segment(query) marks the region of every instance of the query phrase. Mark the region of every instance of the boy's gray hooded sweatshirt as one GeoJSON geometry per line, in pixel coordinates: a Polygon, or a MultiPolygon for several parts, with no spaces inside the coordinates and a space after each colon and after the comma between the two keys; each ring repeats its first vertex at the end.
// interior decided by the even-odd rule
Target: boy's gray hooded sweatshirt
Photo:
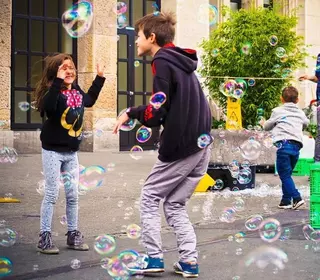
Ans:
{"type": "Polygon", "coordinates": [[[307,127],[309,123],[309,120],[301,109],[298,108],[297,104],[290,102],[282,104],[284,105],[277,107],[273,109],[270,119],[267,120],[264,125],[264,130],[269,131],[267,130],[272,130],[273,137],[275,142],[283,140],[294,140],[299,142],[303,145],[303,128],[307,127]]]}

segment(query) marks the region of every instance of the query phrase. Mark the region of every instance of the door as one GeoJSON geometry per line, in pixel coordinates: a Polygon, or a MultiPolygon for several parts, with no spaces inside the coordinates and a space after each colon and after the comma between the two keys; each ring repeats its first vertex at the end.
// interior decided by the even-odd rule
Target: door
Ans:
{"type": "MultiPolygon", "coordinates": [[[[151,66],[152,57],[148,56],[140,57],[137,56],[135,43],[136,35],[133,27],[136,20],[146,14],[154,12],[155,3],[159,7],[159,1],[139,0],[126,1],[128,7],[126,16],[128,20],[128,26],[124,28],[118,29],[118,69],[117,73],[118,81],[118,92],[117,111],[118,115],[125,108],[149,104],[149,100],[152,93],[152,84],[153,80],[151,66]]],[[[142,150],[155,150],[158,142],[160,128],[153,128],[151,138],[145,143],[139,143],[136,139],[136,131],[142,126],[139,122],[134,129],[128,132],[120,131],[119,143],[120,151],[129,151],[133,146],[138,145],[144,149],[142,150]]]]}

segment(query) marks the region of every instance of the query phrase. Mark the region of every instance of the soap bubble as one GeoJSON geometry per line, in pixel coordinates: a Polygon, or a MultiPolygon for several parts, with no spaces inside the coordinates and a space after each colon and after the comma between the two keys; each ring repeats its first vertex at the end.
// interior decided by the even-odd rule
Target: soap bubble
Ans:
{"type": "Polygon", "coordinates": [[[286,50],[284,48],[280,47],[279,46],[276,50],[276,56],[280,58],[284,57],[286,54],[286,50]]]}
{"type": "Polygon", "coordinates": [[[279,239],[282,241],[289,240],[291,236],[291,232],[289,228],[285,228],[282,233],[279,239]]]}
{"type": "Polygon", "coordinates": [[[118,256],[115,256],[111,258],[107,266],[107,270],[108,274],[113,278],[111,279],[129,279],[130,274],[127,267],[125,265],[119,258],[118,256]]]}
{"type": "Polygon", "coordinates": [[[245,225],[246,229],[250,231],[255,231],[259,229],[261,224],[263,220],[263,217],[260,215],[252,215],[246,220],[245,225]]]}
{"type": "Polygon", "coordinates": [[[219,49],[213,49],[211,53],[213,57],[217,57],[219,54],[219,49]]]}
{"type": "Polygon", "coordinates": [[[244,160],[241,164],[241,167],[244,169],[250,169],[250,162],[248,160],[244,160]]]}
{"type": "Polygon", "coordinates": [[[121,252],[120,252],[118,256],[119,260],[121,261],[125,268],[126,268],[127,272],[130,272],[130,269],[132,269],[136,268],[138,259],[139,259],[139,253],[133,250],[125,250],[121,252]]]}
{"type": "Polygon", "coordinates": [[[0,257],[0,277],[4,277],[10,275],[12,272],[12,266],[13,266],[11,261],[8,258],[4,257],[0,257]]]}
{"type": "Polygon", "coordinates": [[[246,235],[244,232],[240,232],[236,233],[234,237],[235,237],[235,241],[238,243],[241,243],[245,241],[245,239],[244,239],[246,235]]]}
{"type": "Polygon", "coordinates": [[[138,142],[143,143],[147,142],[151,137],[152,135],[152,129],[148,127],[144,126],[141,126],[136,132],[136,138],[138,142]]]}
{"type": "Polygon", "coordinates": [[[0,227],[0,246],[6,247],[10,247],[14,245],[16,243],[17,239],[17,232],[9,228],[0,227]]]}
{"type": "Polygon", "coordinates": [[[142,158],[141,153],[142,155],[143,150],[142,147],[141,147],[137,145],[133,146],[130,150],[130,157],[136,160],[138,160],[142,158]]]}
{"type": "Polygon", "coordinates": [[[228,165],[229,172],[230,170],[231,175],[233,178],[237,178],[239,174],[240,169],[238,161],[234,160],[228,165]]]}
{"type": "Polygon", "coordinates": [[[78,38],[83,36],[90,28],[92,23],[93,17],[92,6],[90,2],[85,1],[81,1],[72,6],[72,7],[62,14],[62,24],[65,29],[70,36],[74,38],[78,38]]]}
{"type": "Polygon", "coordinates": [[[243,199],[241,198],[236,198],[236,199],[232,204],[232,208],[236,211],[243,211],[244,209],[245,203],[243,199]]]}
{"type": "Polygon", "coordinates": [[[141,234],[141,227],[135,224],[131,224],[127,226],[127,236],[131,239],[136,239],[140,238],[141,234]]]}
{"type": "Polygon", "coordinates": [[[223,222],[230,223],[234,222],[236,218],[235,217],[236,213],[235,209],[230,207],[231,208],[228,208],[224,209],[219,219],[223,222]]]}
{"type": "Polygon", "coordinates": [[[308,225],[304,225],[302,229],[304,235],[307,240],[311,240],[311,236],[312,234],[315,230],[311,225],[307,224],[308,225]]]}
{"type": "Polygon", "coordinates": [[[1,150],[0,148],[0,163],[16,163],[18,160],[18,156],[17,151],[13,148],[8,147],[4,146],[1,150]]]}
{"type": "Polygon", "coordinates": [[[198,147],[202,149],[203,149],[209,145],[212,141],[212,139],[211,135],[207,134],[201,134],[198,138],[197,143],[198,147]]]}
{"type": "Polygon", "coordinates": [[[262,222],[259,229],[259,232],[261,239],[265,241],[270,243],[275,241],[280,237],[281,233],[281,228],[280,223],[278,220],[271,218],[270,218],[263,221],[262,222]]]}
{"type": "Polygon", "coordinates": [[[275,35],[273,35],[269,37],[269,42],[271,46],[276,46],[278,43],[278,37],[275,35]]]}
{"type": "Polygon", "coordinates": [[[116,242],[113,236],[107,235],[99,235],[99,236],[95,238],[94,247],[95,251],[99,254],[102,255],[106,255],[110,254],[115,250],[116,246],[116,242]]]}
{"type": "Polygon", "coordinates": [[[236,255],[242,255],[242,248],[237,248],[236,251],[236,255]]]}
{"type": "Polygon", "coordinates": [[[79,183],[79,189],[85,191],[91,190],[101,186],[103,183],[105,176],[106,171],[103,167],[96,165],[98,166],[90,166],[86,168],[80,172],[79,183]]]}
{"type": "Polygon", "coordinates": [[[127,7],[126,3],[122,2],[117,2],[117,3],[113,9],[114,13],[118,15],[120,15],[126,13],[127,9],[127,7]]]}
{"type": "Polygon", "coordinates": [[[241,154],[243,158],[248,160],[251,161],[257,160],[259,158],[261,151],[261,144],[253,139],[249,139],[241,144],[240,148],[241,150],[241,154]]]}
{"type": "Polygon", "coordinates": [[[232,96],[234,91],[236,88],[236,81],[234,80],[228,80],[223,83],[221,84],[220,85],[219,89],[221,93],[225,95],[226,97],[230,97],[232,96]]]}
{"type": "Polygon", "coordinates": [[[258,248],[249,253],[243,260],[244,266],[248,267],[254,264],[260,269],[265,269],[268,265],[272,264],[274,265],[279,269],[284,269],[285,265],[288,261],[288,259],[287,254],[280,249],[278,248],[267,246],[262,246],[258,248]]]}
{"type": "Polygon", "coordinates": [[[30,108],[30,104],[28,102],[24,101],[25,102],[19,102],[18,105],[19,109],[24,112],[28,111],[30,108]]]}
{"type": "Polygon", "coordinates": [[[79,269],[81,266],[81,264],[80,260],[76,259],[73,259],[71,262],[71,268],[74,269],[79,269]]]}
{"type": "Polygon", "coordinates": [[[140,66],[140,63],[137,59],[134,63],[134,67],[136,67],[136,68],[140,66]]]}
{"type": "Polygon", "coordinates": [[[198,21],[203,24],[208,24],[208,22],[210,26],[212,26],[216,24],[218,20],[218,10],[215,6],[208,4],[201,4],[198,9],[198,15],[197,13],[198,21]]]}
{"type": "Polygon", "coordinates": [[[104,257],[106,258],[102,258],[100,262],[101,267],[104,269],[108,269],[108,267],[110,263],[110,258],[104,257]]]}
{"type": "Polygon", "coordinates": [[[118,29],[122,29],[126,27],[128,24],[126,16],[123,14],[121,14],[117,16],[117,27],[118,29]]]}
{"type": "Polygon", "coordinates": [[[154,94],[150,97],[149,103],[156,109],[159,109],[166,101],[166,94],[162,92],[158,92],[154,94]]]}
{"type": "Polygon", "coordinates": [[[250,78],[249,80],[248,78],[248,85],[251,87],[255,85],[256,83],[255,79],[254,78],[250,78]]]}
{"type": "Polygon", "coordinates": [[[215,182],[215,184],[213,188],[215,190],[219,190],[223,189],[224,185],[224,184],[223,180],[219,179],[218,178],[215,182]]]}
{"type": "MultiPolygon", "coordinates": [[[[130,131],[134,129],[137,123],[137,120],[135,119],[129,119],[128,121],[123,124],[120,128],[120,130],[125,131],[130,131]]],[[[118,118],[123,114],[125,113],[127,109],[124,109],[119,113],[118,118]]]]}
{"type": "Polygon", "coordinates": [[[262,140],[263,144],[266,148],[270,148],[273,147],[273,140],[272,136],[267,136],[263,141],[262,140]]]}
{"type": "Polygon", "coordinates": [[[224,138],[225,136],[225,131],[224,130],[220,130],[218,134],[220,138],[224,138]]]}
{"type": "Polygon", "coordinates": [[[251,49],[252,47],[251,43],[247,42],[248,43],[243,44],[241,48],[241,53],[247,55],[249,55],[251,53],[251,49]]]}
{"type": "Polygon", "coordinates": [[[66,225],[67,223],[67,217],[68,216],[64,215],[60,217],[60,222],[62,225],[66,225]]]}
{"type": "Polygon", "coordinates": [[[239,171],[237,179],[240,184],[247,184],[251,182],[252,178],[252,176],[251,169],[244,168],[246,169],[243,169],[239,171]]]}

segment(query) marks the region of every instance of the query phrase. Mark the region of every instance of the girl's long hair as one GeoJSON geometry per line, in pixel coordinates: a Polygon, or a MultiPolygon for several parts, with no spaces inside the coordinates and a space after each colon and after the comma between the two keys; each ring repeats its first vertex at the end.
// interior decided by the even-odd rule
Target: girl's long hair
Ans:
{"type": "Polygon", "coordinates": [[[34,92],[35,106],[38,111],[42,113],[43,113],[43,98],[46,93],[51,85],[54,79],[57,75],[58,67],[62,64],[64,60],[71,60],[73,63],[73,60],[71,56],[67,54],[60,53],[52,56],[48,56],[44,59],[45,63],[45,65],[42,76],[38,83],[37,82],[35,90],[34,92]]]}

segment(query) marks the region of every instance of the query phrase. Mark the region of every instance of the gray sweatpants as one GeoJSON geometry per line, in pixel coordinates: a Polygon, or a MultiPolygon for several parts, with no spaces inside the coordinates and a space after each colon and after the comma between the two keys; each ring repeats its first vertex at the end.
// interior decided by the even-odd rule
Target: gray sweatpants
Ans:
{"type": "Polygon", "coordinates": [[[318,102],[317,107],[317,135],[315,141],[315,147],[314,158],[316,162],[320,162],[320,102],[318,102]]]}
{"type": "Polygon", "coordinates": [[[54,206],[58,198],[59,192],[61,174],[64,174],[66,182],[64,183],[66,198],[66,211],[68,231],[78,230],[78,195],[79,167],[77,152],[58,152],[42,149],[42,155],[43,171],[45,179],[45,192],[41,207],[40,224],[40,232],[48,231],[51,232],[51,228],[54,206]]]}
{"type": "Polygon", "coordinates": [[[161,218],[159,212],[159,206],[160,200],[164,200],[163,206],[165,217],[167,222],[174,230],[177,240],[177,245],[179,249],[180,261],[186,262],[197,260],[198,254],[196,248],[197,241],[194,229],[189,219],[186,209],[186,203],[193,193],[202,176],[206,173],[211,153],[211,146],[201,151],[186,158],[172,162],[161,162],[159,159],[155,164],[143,187],[141,197],[141,206],[140,210],[142,229],[142,241],[148,255],[155,258],[163,258],[161,235],[161,218]]]}

